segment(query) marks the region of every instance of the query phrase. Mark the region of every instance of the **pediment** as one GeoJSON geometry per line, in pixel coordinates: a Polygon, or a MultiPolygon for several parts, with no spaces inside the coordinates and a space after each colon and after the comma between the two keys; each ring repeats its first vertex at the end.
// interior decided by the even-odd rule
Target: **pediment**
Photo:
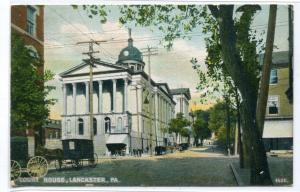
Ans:
{"type": "MultiPolygon", "coordinates": [[[[93,69],[93,73],[102,72],[111,72],[116,71],[125,70],[127,69],[119,65],[115,64],[106,63],[102,62],[97,62],[96,64],[95,62],[93,69]]],[[[80,64],[60,74],[60,76],[64,76],[75,75],[80,75],[80,74],[84,75],[88,74],[90,69],[88,64],[80,64]]]]}
{"type": "Polygon", "coordinates": [[[169,87],[168,89],[167,84],[166,84],[162,83],[164,84],[159,84],[159,87],[165,91],[165,92],[169,94],[169,87]]]}

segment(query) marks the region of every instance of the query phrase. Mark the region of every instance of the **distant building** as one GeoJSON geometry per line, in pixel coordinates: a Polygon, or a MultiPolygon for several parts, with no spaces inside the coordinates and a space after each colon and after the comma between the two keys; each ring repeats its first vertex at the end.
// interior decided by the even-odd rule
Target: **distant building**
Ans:
{"type": "MultiPolygon", "coordinates": [[[[95,134],[93,137],[95,151],[98,155],[120,153],[130,154],[134,150],[141,150],[145,153],[151,150],[154,152],[155,146],[163,146],[167,145],[169,136],[166,131],[170,121],[175,115],[175,107],[178,104],[173,100],[173,96],[167,83],[157,83],[151,79],[149,84],[149,76],[144,70],[145,64],[142,58],[142,54],[137,48],[133,46],[133,40],[130,36],[127,48],[122,49],[119,55],[118,60],[115,64],[102,61],[97,61],[93,70],[93,125],[89,126],[89,66],[84,63],[76,66],[60,74],[63,87],[63,101],[62,128],[62,139],[91,139],[91,133],[95,134]]],[[[185,113],[188,114],[186,98],[182,98],[185,113]]],[[[188,99],[191,96],[187,95],[188,99]]]]}
{"type": "Polygon", "coordinates": [[[43,126],[44,132],[45,148],[52,149],[60,149],[62,148],[61,137],[61,120],[55,120],[49,119],[45,125],[43,126]]]}
{"type": "Polygon", "coordinates": [[[264,125],[263,138],[265,145],[267,151],[274,150],[291,150],[293,145],[293,105],[289,101],[285,93],[289,86],[289,66],[288,51],[282,52],[274,52],[272,60],[273,60],[270,78],[269,93],[266,114],[265,124],[264,125]]]}
{"type": "MultiPolygon", "coordinates": [[[[171,93],[173,96],[175,103],[176,101],[175,112],[175,118],[177,113],[182,113],[184,117],[185,118],[191,122],[192,120],[189,111],[189,102],[191,99],[190,91],[189,88],[179,88],[177,89],[171,89],[171,93]]],[[[188,138],[184,137],[183,138],[180,134],[176,143],[188,143],[188,138]]],[[[189,126],[185,128],[187,128],[192,132],[191,126],[189,126]]],[[[190,141],[191,145],[193,142],[194,141],[190,141]]]]}
{"type": "MultiPolygon", "coordinates": [[[[39,5],[15,5],[11,7],[11,30],[12,34],[16,34],[20,36],[24,41],[26,45],[32,52],[34,54],[44,60],[44,7],[39,5]]],[[[27,130],[26,132],[28,139],[29,156],[34,156],[35,143],[36,143],[33,130],[27,130]]],[[[42,66],[38,68],[38,72],[42,74],[45,67],[42,66]]]]}

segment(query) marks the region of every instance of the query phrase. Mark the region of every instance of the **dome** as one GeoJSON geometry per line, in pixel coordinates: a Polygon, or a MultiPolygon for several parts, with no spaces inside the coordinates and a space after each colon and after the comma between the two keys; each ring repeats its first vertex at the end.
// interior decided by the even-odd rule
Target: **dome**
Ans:
{"type": "Polygon", "coordinates": [[[126,48],[122,49],[119,55],[117,63],[123,63],[125,61],[131,60],[141,62],[143,62],[142,55],[142,54],[137,48],[133,46],[133,41],[130,37],[128,41],[128,46],[126,48]]]}

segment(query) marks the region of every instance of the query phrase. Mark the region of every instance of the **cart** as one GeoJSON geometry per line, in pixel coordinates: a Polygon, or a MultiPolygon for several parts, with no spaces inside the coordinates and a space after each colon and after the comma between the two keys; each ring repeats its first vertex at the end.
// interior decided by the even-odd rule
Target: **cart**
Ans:
{"type": "Polygon", "coordinates": [[[86,166],[94,168],[97,166],[98,159],[98,155],[94,152],[93,142],[92,140],[84,139],[64,139],[66,140],[62,140],[63,150],[63,157],[62,161],[57,160],[55,161],[55,165],[56,169],[60,170],[62,167],[66,167],[70,165],[75,168],[81,168],[86,165],[86,166]]]}
{"type": "Polygon", "coordinates": [[[11,180],[15,180],[19,178],[20,177],[22,173],[27,173],[29,176],[34,177],[43,177],[47,174],[48,170],[48,163],[46,159],[44,157],[40,156],[36,156],[29,158],[28,151],[28,141],[26,137],[12,137],[11,140],[11,168],[10,172],[11,176],[11,180]]]}

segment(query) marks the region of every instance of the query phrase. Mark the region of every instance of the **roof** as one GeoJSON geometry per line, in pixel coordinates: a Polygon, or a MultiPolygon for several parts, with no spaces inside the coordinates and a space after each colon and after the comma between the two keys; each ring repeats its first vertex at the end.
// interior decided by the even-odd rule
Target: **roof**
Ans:
{"type": "MultiPolygon", "coordinates": [[[[120,65],[116,64],[109,63],[101,60],[95,60],[94,63],[94,65],[98,65],[107,66],[113,68],[115,68],[116,70],[120,70],[122,71],[127,70],[129,69],[125,67],[120,65]]],[[[80,63],[80,64],[73,67],[59,74],[60,77],[65,77],[70,76],[70,72],[71,74],[72,72],[83,68],[88,65],[89,65],[88,63],[84,62],[82,63],[80,63]]]]}
{"type": "MultiPolygon", "coordinates": [[[[273,67],[288,67],[289,59],[289,51],[282,51],[278,52],[273,52],[272,57],[272,61],[273,67]]],[[[259,63],[262,64],[263,62],[264,54],[260,54],[258,57],[259,63]]]]}
{"type": "MultiPolygon", "coordinates": [[[[173,100],[172,94],[167,83],[157,83],[152,80],[154,79],[149,80],[151,81],[151,85],[154,86],[155,86],[164,93],[167,95],[165,96],[168,96],[173,104],[176,104],[173,100]],[[163,86],[165,86],[167,90],[166,92],[164,88],[163,90],[163,86]]],[[[144,77],[146,79],[148,79],[148,74],[147,74],[143,71],[140,71],[132,73],[135,75],[140,75],[144,77]]]]}
{"type": "Polygon", "coordinates": [[[190,92],[189,88],[178,88],[176,89],[171,89],[170,91],[172,95],[177,95],[184,94],[188,99],[189,101],[191,98],[190,92]]]}
{"type": "Polygon", "coordinates": [[[143,63],[142,54],[137,48],[133,46],[133,42],[132,38],[129,38],[128,41],[128,46],[126,48],[122,49],[119,55],[118,60],[116,63],[123,63],[125,61],[132,60],[136,61],[141,62],[143,63]]]}
{"type": "Polygon", "coordinates": [[[61,129],[61,120],[55,120],[49,119],[43,126],[43,128],[50,128],[61,129]]]}

